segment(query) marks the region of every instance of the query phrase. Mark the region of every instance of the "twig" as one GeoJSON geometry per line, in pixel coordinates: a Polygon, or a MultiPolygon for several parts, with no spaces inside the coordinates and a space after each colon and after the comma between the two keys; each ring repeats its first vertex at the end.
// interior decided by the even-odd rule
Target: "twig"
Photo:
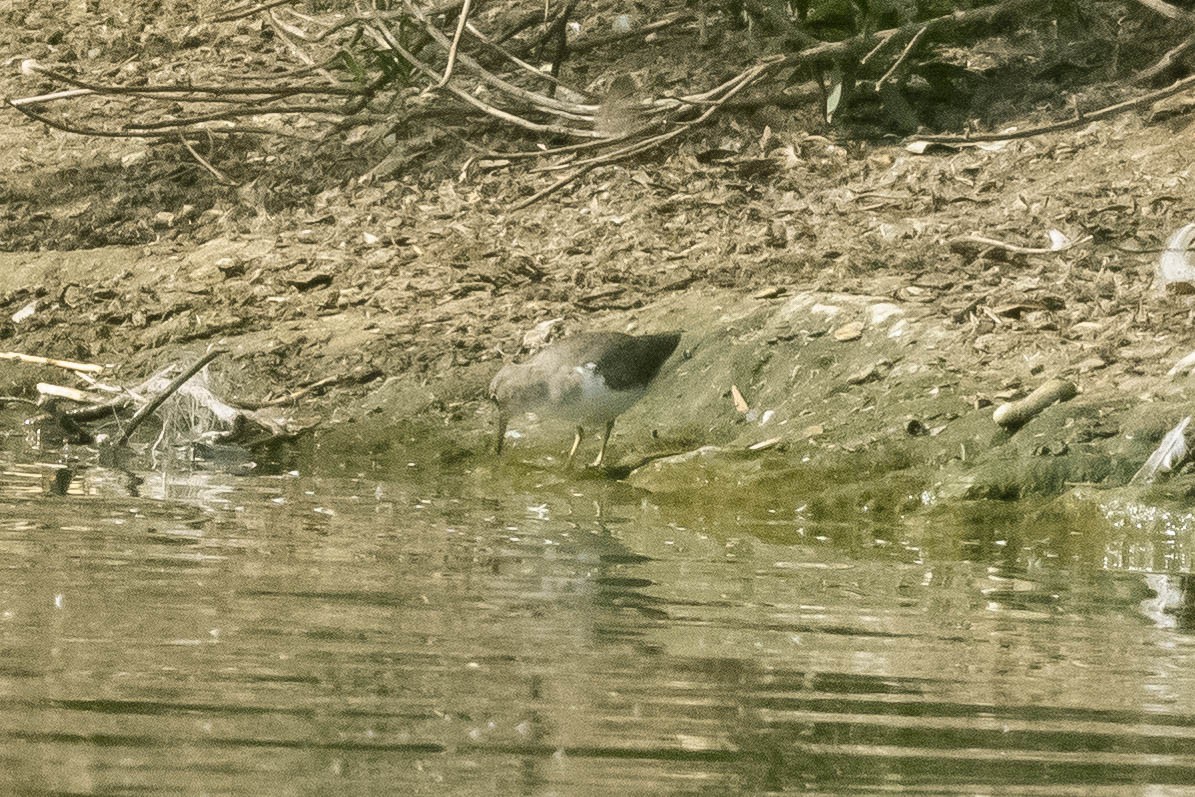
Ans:
{"type": "Polygon", "coordinates": [[[471,0],[464,0],[459,14],[457,26],[447,54],[447,61],[443,75],[434,88],[438,89],[444,87],[451,77],[456,61],[458,48],[467,23],[471,5],[471,0]]]}
{"type": "Polygon", "coordinates": [[[14,107],[32,104],[39,104],[64,99],[71,99],[75,97],[89,95],[97,93],[90,89],[70,89],[37,96],[9,99],[8,103],[14,107]]]}
{"type": "Polygon", "coordinates": [[[131,435],[141,423],[160,406],[168,398],[204,367],[218,356],[227,352],[226,349],[217,348],[210,351],[199,360],[172,380],[161,393],[135,413],[122,433],[116,441],[116,445],[123,445],[127,443],[131,435]]]}
{"type": "Polygon", "coordinates": [[[566,185],[578,179],[596,167],[599,164],[591,163],[580,168],[576,171],[558,180],[552,184],[513,206],[512,210],[516,211],[524,209],[562,188],[566,185]]]}
{"type": "Polygon", "coordinates": [[[681,12],[672,17],[659,20],[628,31],[584,38],[570,44],[570,50],[574,55],[613,43],[625,38],[636,36],[644,36],[651,32],[658,31],[682,23],[692,21],[695,17],[691,13],[681,12]]]}
{"type": "Polygon", "coordinates": [[[147,133],[113,132],[91,128],[79,127],[56,121],[44,115],[19,105],[15,105],[8,100],[4,100],[4,104],[15,109],[29,118],[55,129],[74,134],[106,138],[162,138],[162,133],[147,133]]]}
{"type": "MultiPolygon", "coordinates": [[[[318,65],[315,60],[294,38],[301,38],[306,41],[312,40],[300,31],[280,19],[277,11],[271,10],[266,13],[271,26],[280,39],[295,56],[331,84],[335,85],[339,82],[326,65],[318,65]]],[[[341,28],[341,25],[335,25],[314,38],[317,42],[341,28]]]]}
{"type": "Polygon", "coordinates": [[[94,364],[77,362],[15,352],[0,352],[0,360],[10,360],[32,364],[54,366],[77,372],[97,374],[105,371],[105,366],[94,364]]]}
{"type": "Polygon", "coordinates": [[[969,245],[977,245],[992,249],[998,249],[1016,254],[1041,255],[1059,253],[1093,240],[1091,235],[1084,236],[1057,248],[1049,247],[1028,247],[1009,243],[976,234],[970,234],[952,239],[949,243],[950,248],[969,245]]]}
{"type": "Polygon", "coordinates": [[[255,107],[237,108],[189,117],[180,117],[153,122],[139,123],[133,122],[126,124],[124,129],[134,131],[162,130],[166,131],[183,129],[209,122],[226,121],[239,118],[275,114],[322,114],[342,116],[342,111],[319,106],[278,106],[260,105],[255,107]]]}
{"type": "Polygon", "coordinates": [[[82,404],[94,404],[96,398],[94,395],[82,390],[49,383],[40,382],[36,384],[36,389],[40,395],[45,396],[67,399],[82,404]]]}
{"type": "Polygon", "coordinates": [[[294,1],[295,0],[270,0],[270,2],[261,3],[247,8],[232,9],[224,14],[213,18],[213,22],[226,22],[233,21],[248,17],[256,14],[294,1]]]}
{"type": "MultiPolygon", "coordinates": [[[[584,105],[562,101],[548,96],[529,91],[511,83],[489,72],[479,62],[468,56],[461,53],[460,58],[462,63],[477,72],[485,82],[502,91],[535,106],[541,110],[548,111],[569,119],[591,122],[599,106],[595,105],[584,105]]],[[[418,16],[422,13],[412,7],[413,13],[425,23],[425,30],[433,39],[443,47],[450,49],[452,42],[431,24],[418,16]]],[[[445,84],[439,83],[435,88],[442,88],[445,84]]]]}
{"type": "Polygon", "coordinates": [[[877,81],[875,85],[875,90],[878,94],[884,83],[891,78],[900,66],[904,63],[911,52],[921,40],[924,36],[928,28],[922,26],[911,39],[891,66],[877,81]]]}
{"type": "MultiPolygon", "coordinates": [[[[185,95],[206,94],[218,97],[229,95],[262,95],[278,97],[302,94],[329,94],[341,96],[353,96],[361,93],[358,87],[340,86],[321,87],[317,86],[227,86],[181,85],[137,86],[133,87],[104,85],[81,80],[40,65],[35,65],[30,69],[53,80],[102,94],[133,95],[179,94],[185,95]]],[[[166,97],[173,100],[178,98],[166,97]]]]}
{"type": "Polygon", "coordinates": [[[215,178],[221,185],[230,186],[235,186],[240,185],[235,181],[231,180],[224,175],[198,152],[180,132],[178,138],[179,141],[199,164],[215,177],[215,178]]]}
{"type": "Polygon", "coordinates": [[[1172,20],[1180,20],[1190,23],[1195,22],[1195,17],[1186,11],[1163,0],[1137,0],[1138,3],[1172,20]]]}
{"type": "Polygon", "coordinates": [[[1147,83],[1173,66],[1176,61],[1187,53],[1195,44],[1195,33],[1182,42],[1164,53],[1160,59],[1151,66],[1142,70],[1132,78],[1134,83],[1147,83]]]}
{"type": "Polygon", "coordinates": [[[257,410],[292,403],[319,389],[345,381],[352,378],[348,375],[343,374],[326,377],[311,384],[295,390],[281,397],[258,403],[250,403],[240,402],[240,406],[257,410]]]}
{"type": "Polygon", "coordinates": [[[1168,87],[1151,92],[1137,98],[1118,103],[1093,111],[1084,113],[1077,118],[1038,126],[1021,130],[999,133],[960,135],[941,135],[919,136],[912,140],[946,144],[987,142],[1027,138],[1077,127],[1158,101],[1180,93],[1195,85],[1195,74],[1174,82],[1168,87]]]}
{"type": "MultiPolygon", "coordinates": [[[[565,135],[577,138],[602,138],[603,136],[595,131],[548,124],[540,124],[500,109],[449,83],[444,88],[454,96],[491,116],[535,132],[565,135]]],[[[439,73],[418,59],[398,42],[384,27],[371,27],[367,28],[367,33],[382,46],[397,53],[430,79],[438,79],[439,73]]]]}
{"type": "Polygon", "coordinates": [[[466,31],[484,45],[490,48],[500,56],[524,70],[528,75],[544,81],[554,85],[561,85],[559,80],[549,74],[545,73],[511,53],[480,31],[471,22],[466,24],[466,31]]]}
{"type": "Polygon", "coordinates": [[[272,102],[289,95],[265,96],[259,94],[208,96],[190,96],[177,93],[125,91],[123,87],[111,87],[111,90],[73,89],[42,95],[9,99],[13,105],[34,105],[64,99],[72,99],[76,97],[93,95],[103,97],[109,96],[134,98],[143,100],[184,104],[213,104],[217,103],[261,106],[265,102],[272,102]]]}
{"type": "Polygon", "coordinates": [[[872,57],[873,57],[891,41],[896,31],[886,31],[887,35],[879,34],[880,40],[859,62],[860,66],[865,66],[872,57]]]}
{"type": "Polygon", "coordinates": [[[681,123],[672,130],[629,145],[615,151],[572,164],[576,168],[574,172],[515,205],[513,210],[520,210],[549,195],[582,176],[595,167],[650,150],[702,123],[720,108],[725,102],[783,61],[784,56],[776,56],[761,63],[744,73],[745,78],[727,92],[720,100],[710,106],[698,117],[690,121],[681,123]]]}
{"type": "MultiPolygon", "coordinates": [[[[170,130],[139,132],[130,130],[112,131],[77,126],[58,121],[25,107],[14,106],[6,101],[3,102],[33,120],[67,133],[103,138],[136,138],[157,139],[182,134],[184,130],[170,130]]],[[[287,137],[298,137],[283,131],[278,131],[238,126],[231,126],[223,129],[215,128],[196,128],[195,132],[201,131],[210,135],[225,135],[248,134],[275,135],[287,137]]]]}

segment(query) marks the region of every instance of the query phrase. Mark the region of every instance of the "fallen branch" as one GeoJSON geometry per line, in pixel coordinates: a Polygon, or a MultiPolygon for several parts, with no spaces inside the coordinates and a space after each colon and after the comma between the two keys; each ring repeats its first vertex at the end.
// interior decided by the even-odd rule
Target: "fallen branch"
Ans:
{"type": "Polygon", "coordinates": [[[106,367],[98,364],[83,363],[15,352],[0,352],[0,359],[23,362],[30,364],[55,366],[73,371],[95,374],[103,372],[106,367]]]}
{"type": "Polygon", "coordinates": [[[120,131],[112,131],[72,125],[56,120],[25,107],[14,105],[5,99],[4,103],[31,119],[63,132],[100,138],[135,138],[158,139],[201,131],[209,135],[265,134],[275,134],[281,136],[292,136],[284,131],[238,126],[231,126],[222,129],[206,127],[188,131],[181,130],[141,131],[128,130],[120,131]]]}
{"type": "Polygon", "coordinates": [[[115,445],[125,445],[136,428],[166,400],[211,361],[222,354],[226,353],[226,349],[217,348],[212,350],[169,383],[156,397],[137,411],[117,440],[115,445]]]}
{"type": "Polygon", "coordinates": [[[878,94],[884,83],[892,77],[901,65],[905,62],[912,51],[924,36],[928,28],[922,26],[913,36],[899,55],[889,68],[876,82],[874,89],[878,94]]]}
{"type": "Polygon", "coordinates": [[[1188,12],[1163,0],[1136,0],[1139,4],[1154,11],[1171,20],[1182,21],[1189,23],[1195,22],[1195,18],[1188,12]]]}
{"type": "Polygon", "coordinates": [[[608,45],[630,37],[642,36],[680,24],[695,20],[694,14],[682,12],[673,16],[656,21],[631,30],[584,38],[570,44],[569,48],[573,55],[608,45]]]}
{"type": "Polygon", "coordinates": [[[28,60],[22,63],[22,72],[39,75],[75,88],[70,90],[35,96],[3,100],[3,104],[13,108],[33,120],[67,133],[105,138],[164,138],[195,130],[201,130],[222,135],[272,133],[290,138],[292,134],[284,130],[269,130],[236,124],[233,120],[270,114],[343,114],[343,108],[314,104],[283,104],[284,99],[312,95],[347,98],[361,96],[363,89],[358,86],[334,85],[275,85],[271,84],[231,86],[194,85],[124,86],[99,84],[77,78],[28,60]],[[165,119],[139,122],[133,114],[126,114],[124,129],[107,130],[56,119],[29,107],[52,100],[74,99],[86,96],[107,96],[161,103],[199,103],[222,106],[220,110],[189,116],[172,115],[165,119]],[[208,127],[207,122],[230,122],[225,128],[208,127]]]}
{"type": "Polygon", "coordinates": [[[1195,74],[1177,81],[1169,86],[1134,99],[1121,102],[1090,112],[1083,113],[1075,118],[1066,121],[1044,124],[1036,127],[1001,133],[954,135],[938,135],[918,136],[913,140],[943,144],[957,144],[999,141],[1028,138],[1074,128],[1156,102],[1183,92],[1195,84],[1195,74]]]}
{"type": "Polygon", "coordinates": [[[758,64],[740,75],[740,80],[719,100],[709,105],[703,113],[693,120],[681,123],[672,130],[628,145],[622,148],[589,159],[568,164],[577,171],[515,205],[513,210],[520,210],[547,196],[583,175],[597,166],[607,164],[648,151],[684,133],[707,120],[728,100],[768,72],[775,64],[779,63],[783,56],[777,56],[758,64]]]}
{"type": "Polygon", "coordinates": [[[976,246],[988,249],[996,249],[1016,254],[1037,255],[1053,254],[1067,250],[1091,241],[1093,237],[1089,235],[1080,238],[1057,247],[1027,247],[1002,241],[977,234],[971,234],[951,239],[947,245],[952,249],[966,248],[976,246]]]}
{"type": "Polygon", "coordinates": [[[246,408],[258,410],[292,403],[322,388],[348,381],[352,376],[343,374],[323,378],[307,386],[297,389],[275,399],[255,403],[241,402],[246,408]]]}
{"type": "Polygon", "coordinates": [[[49,383],[37,383],[36,388],[40,396],[56,398],[61,398],[80,403],[91,403],[96,399],[94,395],[78,389],[49,383]]]}
{"type": "Polygon", "coordinates": [[[1148,83],[1172,67],[1181,58],[1195,46],[1195,33],[1182,42],[1169,50],[1153,65],[1142,70],[1132,78],[1134,83],[1148,83]]]}
{"type": "Polygon", "coordinates": [[[860,35],[839,41],[823,43],[808,47],[785,56],[782,66],[793,66],[812,63],[830,63],[842,60],[867,51],[867,58],[872,55],[877,43],[881,46],[893,37],[913,36],[921,27],[925,30],[925,35],[933,37],[969,26],[992,26],[1003,18],[1043,9],[1043,4],[1038,0],[1005,0],[999,4],[959,11],[919,22],[912,22],[900,27],[860,35]]]}
{"type": "Polygon", "coordinates": [[[456,29],[448,51],[447,62],[443,75],[434,88],[442,88],[450,79],[456,63],[459,45],[467,23],[471,5],[471,0],[464,0],[459,15],[456,29]]]}
{"type": "Polygon", "coordinates": [[[135,402],[129,393],[122,393],[106,401],[75,408],[64,410],[62,414],[75,421],[84,422],[107,418],[116,417],[120,411],[125,409],[135,402]]]}
{"type": "Polygon", "coordinates": [[[92,89],[71,89],[51,93],[27,97],[7,99],[7,103],[15,108],[25,105],[41,104],[64,99],[72,99],[76,97],[96,94],[92,89]]]}
{"type": "Polygon", "coordinates": [[[171,95],[164,98],[178,102],[182,97],[202,94],[215,98],[227,96],[252,96],[278,98],[306,94],[324,94],[349,97],[360,93],[359,88],[347,86],[284,86],[272,85],[220,86],[179,84],[150,86],[117,86],[94,83],[82,80],[39,64],[25,64],[26,69],[55,81],[100,94],[144,96],[159,95],[171,95]]]}
{"type": "Polygon", "coordinates": [[[213,22],[227,22],[239,20],[276,7],[290,3],[296,0],[269,0],[271,1],[232,9],[223,14],[213,18],[213,22]]]}
{"type": "Polygon", "coordinates": [[[180,133],[178,139],[200,166],[206,169],[216,179],[219,184],[226,186],[236,186],[240,184],[228,178],[206,159],[202,157],[189,141],[180,133]]]}

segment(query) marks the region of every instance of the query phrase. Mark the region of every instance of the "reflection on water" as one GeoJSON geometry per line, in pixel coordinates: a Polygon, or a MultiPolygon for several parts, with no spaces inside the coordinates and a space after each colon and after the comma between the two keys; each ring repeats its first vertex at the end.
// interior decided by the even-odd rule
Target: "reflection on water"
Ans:
{"type": "Polygon", "coordinates": [[[64,479],[52,468],[8,465],[0,486],[0,792],[275,794],[523,793],[550,794],[801,791],[835,793],[1167,794],[1195,781],[1195,669],[1190,586],[1181,574],[1142,573],[1125,562],[1171,557],[1178,542],[1128,528],[1117,538],[988,507],[888,527],[814,523],[783,507],[749,507],[714,517],[663,505],[619,485],[533,474],[465,474],[428,483],[285,476],[238,478],[208,473],[128,476],[93,468],[64,479]]]}

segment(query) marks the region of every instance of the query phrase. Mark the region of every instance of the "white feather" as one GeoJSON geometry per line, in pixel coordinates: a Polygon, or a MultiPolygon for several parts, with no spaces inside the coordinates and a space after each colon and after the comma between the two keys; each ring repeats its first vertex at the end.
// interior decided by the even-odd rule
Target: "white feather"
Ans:
{"type": "Polygon", "coordinates": [[[1151,484],[1159,473],[1170,472],[1187,458],[1188,448],[1185,438],[1185,430],[1193,417],[1187,416],[1166,434],[1159,445],[1144,464],[1130,480],[1130,484],[1151,484]]]}
{"type": "Polygon", "coordinates": [[[616,417],[624,412],[637,402],[646,392],[646,386],[635,389],[615,391],[609,388],[603,378],[596,373],[596,363],[590,362],[575,369],[580,378],[581,400],[567,409],[561,407],[561,413],[589,423],[603,423],[616,417]]]}

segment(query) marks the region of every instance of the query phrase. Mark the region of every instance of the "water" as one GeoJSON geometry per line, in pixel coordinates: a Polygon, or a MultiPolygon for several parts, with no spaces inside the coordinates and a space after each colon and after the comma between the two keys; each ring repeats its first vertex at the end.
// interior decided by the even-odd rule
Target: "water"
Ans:
{"type": "Polygon", "coordinates": [[[1178,794],[1195,785],[1195,646],[1190,617],[1160,604],[1181,602],[1182,578],[1140,572],[1173,560],[1181,541],[1128,525],[1118,530],[1077,528],[1047,514],[991,505],[886,524],[810,522],[797,507],[671,505],[621,486],[544,471],[466,472],[425,480],[399,473],[337,478],[203,474],[125,476],[98,468],[76,475],[66,496],[49,495],[54,481],[40,465],[8,465],[0,490],[0,793],[139,794],[636,794],[661,793],[1178,794]]]}

